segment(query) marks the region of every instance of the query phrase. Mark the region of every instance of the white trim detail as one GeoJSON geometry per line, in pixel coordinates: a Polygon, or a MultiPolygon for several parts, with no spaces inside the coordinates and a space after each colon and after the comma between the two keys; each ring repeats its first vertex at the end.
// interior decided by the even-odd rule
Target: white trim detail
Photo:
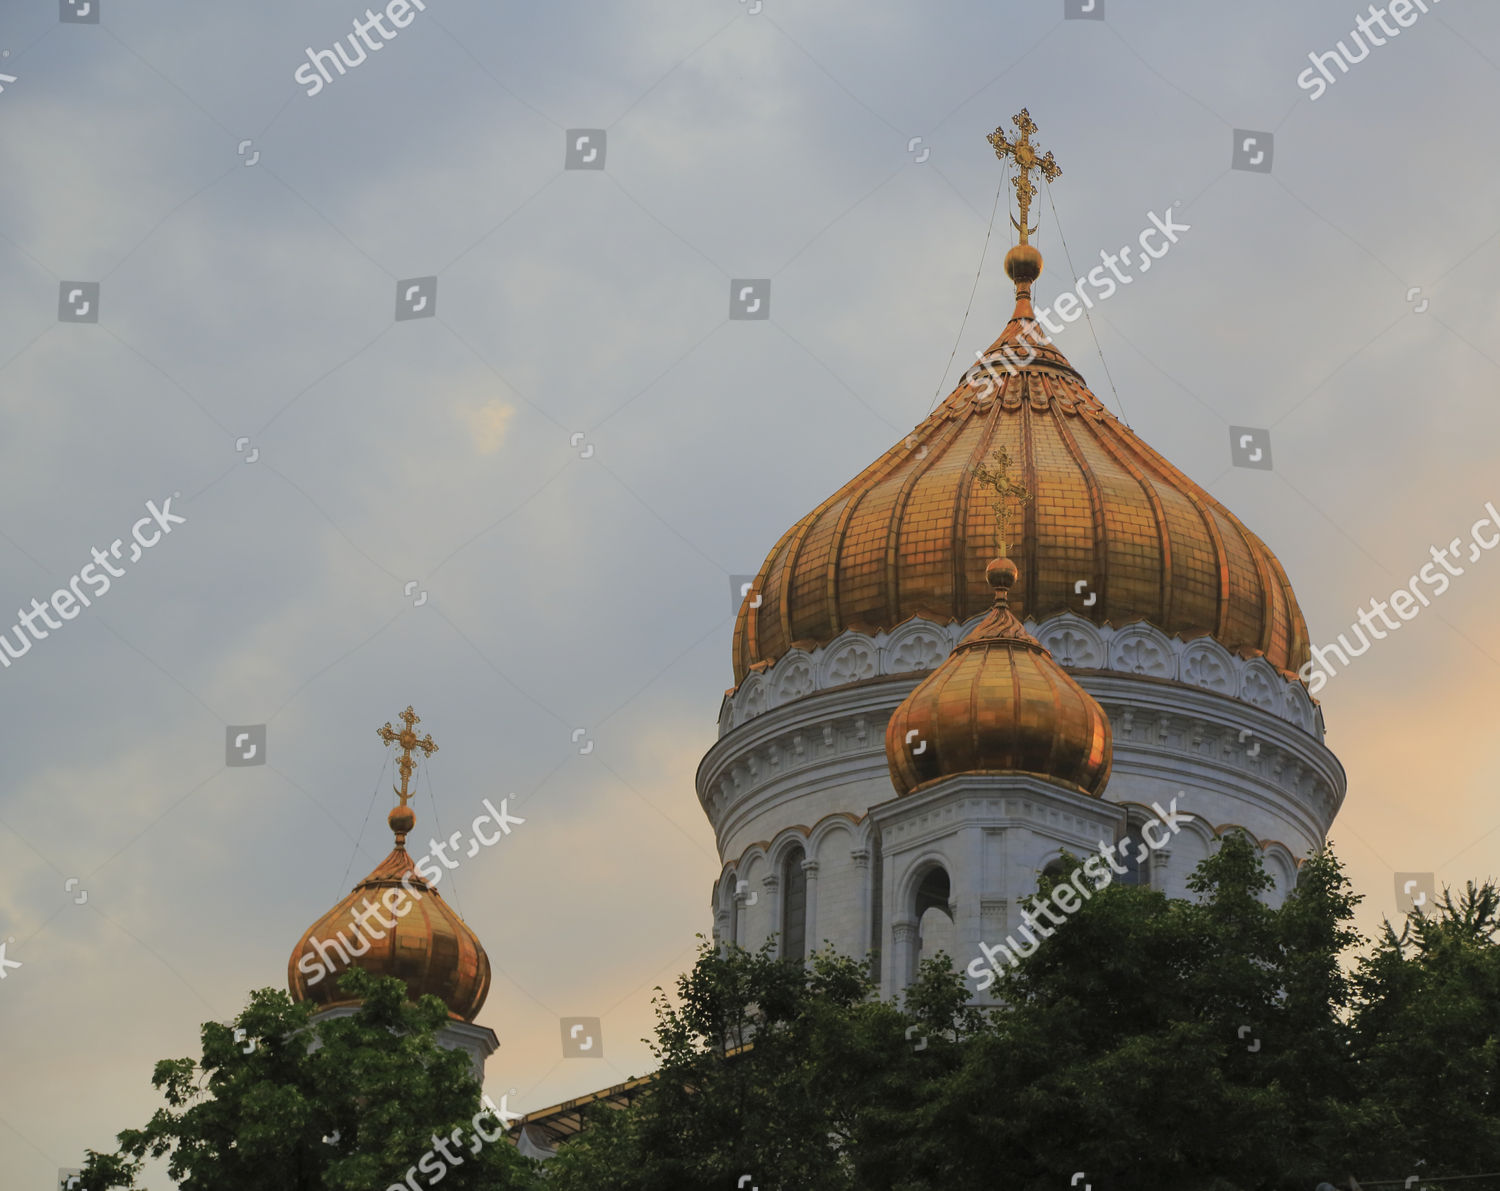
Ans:
{"type": "MultiPolygon", "coordinates": [[[[1188,640],[1168,636],[1147,622],[1101,626],[1067,611],[1039,623],[1028,619],[1024,625],[1067,669],[1100,670],[1184,683],[1251,704],[1322,739],[1322,713],[1299,681],[1283,677],[1261,657],[1247,659],[1234,654],[1208,636],[1188,640]]],[[[887,633],[868,635],[848,629],[831,642],[810,652],[794,648],[766,670],[753,673],[736,689],[726,693],[719,720],[719,736],[771,710],[816,693],[886,675],[921,674],[935,669],[982,616],[944,625],[915,616],[887,633]]]]}

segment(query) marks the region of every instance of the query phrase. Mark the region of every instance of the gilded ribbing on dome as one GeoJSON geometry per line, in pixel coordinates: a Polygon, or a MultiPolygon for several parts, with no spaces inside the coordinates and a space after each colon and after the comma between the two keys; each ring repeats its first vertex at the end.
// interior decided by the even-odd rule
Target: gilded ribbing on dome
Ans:
{"type": "Polygon", "coordinates": [[[1035,619],[1070,610],[1099,624],[1145,621],[1184,640],[1208,634],[1236,653],[1261,656],[1290,676],[1309,658],[1308,632],[1285,572],[1272,552],[1227,509],[1105,409],[1054,344],[1022,345],[1037,326],[1030,308],[1030,283],[1040,269],[1040,255],[1029,247],[1013,250],[1006,267],[1017,282],[1017,312],[983,357],[992,367],[971,369],[950,396],[905,438],[790,528],[769,553],[738,616],[732,645],[736,684],[757,665],[773,663],[793,647],[816,648],[849,629],[870,633],[891,629],[914,615],[943,623],[965,620],[982,610],[989,597],[980,578],[995,541],[994,513],[977,489],[974,467],[1002,447],[1017,464],[1022,483],[1035,495],[1009,536],[1022,576],[1011,606],[1035,619]]]}
{"type": "Polygon", "coordinates": [[[1023,576],[1011,606],[1036,620],[1069,610],[1104,625],[1145,621],[1184,640],[1207,634],[1240,655],[1261,655],[1289,678],[1309,659],[1309,636],[1286,574],[1273,553],[1225,508],[1116,419],[1088,389],[1082,377],[1040,329],[1030,295],[1044,265],[1028,226],[1034,174],[1049,183],[1061,174],[1050,152],[1041,157],[1031,138],[1038,128],[1025,108],[1014,119],[1014,137],[999,128],[989,137],[998,157],[1015,163],[1020,241],[1005,257],[1005,271],[1015,284],[1016,308],[1004,331],[946,400],[905,438],[789,529],[770,552],[738,614],[732,647],[736,683],[797,647],[813,649],[851,629],[867,633],[891,630],[914,615],[942,623],[966,620],[982,609],[989,596],[979,579],[996,533],[994,511],[977,493],[979,464],[1001,452],[1019,464],[1020,484],[1033,495],[1017,529],[1004,535],[1023,576]]]}
{"type": "Polygon", "coordinates": [[[309,1000],[325,1008],[351,1004],[338,987],[338,978],[348,966],[358,966],[376,975],[400,977],[406,984],[409,998],[414,1001],[429,993],[438,997],[456,1020],[473,1021],[486,1000],[492,980],[488,956],[472,930],[427,881],[413,871],[412,860],[399,844],[351,893],[317,921],[301,936],[288,961],[289,990],[294,1001],[309,1000]],[[400,891],[397,909],[382,911],[393,924],[381,931],[383,937],[376,939],[365,904],[381,907],[387,891],[400,891]],[[314,981],[302,964],[308,955],[318,961],[336,960],[328,974],[314,981]],[[347,952],[368,946],[346,964],[336,958],[335,942],[347,952]],[[365,913],[365,927],[355,925],[359,914],[365,913]],[[409,906],[405,916],[398,916],[400,906],[409,906]]]}

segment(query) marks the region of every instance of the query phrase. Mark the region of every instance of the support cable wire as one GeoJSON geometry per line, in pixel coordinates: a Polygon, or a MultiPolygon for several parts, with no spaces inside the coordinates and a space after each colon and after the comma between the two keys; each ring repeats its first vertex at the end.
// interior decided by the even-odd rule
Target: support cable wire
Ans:
{"type": "Polygon", "coordinates": [[[358,855],[363,837],[380,792],[380,788],[385,779],[385,775],[391,756],[388,751],[382,755],[382,763],[367,811],[344,874],[335,898],[341,898],[348,890],[347,881],[354,862],[358,855]]]}
{"type": "MultiPolygon", "coordinates": [[[[434,838],[440,841],[445,840],[439,823],[435,788],[431,774],[433,759],[430,755],[419,768],[419,778],[425,774],[429,800],[432,806],[433,821],[436,832],[434,838]]],[[[462,919],[463,915],[456,883],[456,870],[448,871],[445,864],[445,876],[448,881],[451,895],[449,899],[462,919]]]]}
{"type": "Polygon", "coordinates": [[[948,374],[962,339],[982,271],[993,229],[999,199],[1004,189],[1009,173],[1008,165],[1002,172],[1002,176],[996,192],[988,227],[975,277],[957,337],[943,374],[927,413],[930,414],[942,395],[948,374]]]}
{"type": "MultiPolygon", "coordinates": [[[[1129,428],[1130,424],[1102,351],[1102,347],[1092,322],[1089,303],[1084,302],[1084,314],[1095,343],[1099,358],[1119,411],[1121,421],[1129,428]]],[[[1045,182],[1048,197],[1070,272],[1076,279],[1078,275],[1071,260],[1071,255],[1065,239],[1052,195],[1050,182],[1045,182]]]]}

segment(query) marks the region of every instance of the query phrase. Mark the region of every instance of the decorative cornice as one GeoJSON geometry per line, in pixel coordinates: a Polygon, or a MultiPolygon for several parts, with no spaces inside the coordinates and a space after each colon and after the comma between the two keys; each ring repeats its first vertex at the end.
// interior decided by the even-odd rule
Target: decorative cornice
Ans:
{"type": "MultiPolygon", "coordinates": [[[[1275,815],[1287,816],[1311,839],[1325,834],[1343,800],[1347,783],[1341,765],[1316,735],[1254,702],[1215,692],[1203,682],[1188,683],[1122,669],[1078,669],[1075,676],[1103,706],[1112,723],[1117,774],[1128,772],[1158,778],[1166,790],[1194,781],[1233,790],[1275,815]]],[[[720,740],[705,755],[697,775],[696,791],[722,845],[765,808],[833,783],[848,786],[874,782],[867,802],[836,814],[858,824],[867,808],[884,801],[888,772],[883,743],[884,723],[910,687],[900,676],[884,676],[817,692],[766,712],[720,740]]],[[[1175,655],[1123,649],[1150,637],[1132,633],[1122,643],[1121,654],[1138,665],[1175,655]]],[[[1193,642],[1184,648],[1190,665],[1203,650],[1193,642]]],[[[733,851],[743,857],[758,845],[737,841],[733,851]]]]}
{"type": "Polygon", "coordinates": [[[884,852],[893,855],[951,833],[956,825],[977,826],[990,831],[1022,826],[1066,840],[1092,842],[1104,827],[1124,827],[1128,811],[1119,803],[1059,787],[1028,775],[964,775],[933,782],[929,788],[872,808],[871,815],[879,825],[884,852]]]}
{"type": "MultiPolygon", "coordinates": [[[[1144,620],[1120,627],[1096,624],[1068,611],[1038,622],[1028,619],[1024,625],[1065,669],[1105,671],[1194,686],[1253,705],[1321,740],[1323,730],[1321,710],[1299,682],[1279,673],[1263,657],[1235,655],[1210,637],[1170,637],[1144,620]]],[[[921,676],[935,668],[982,617],[942,624],[914,616],[893,630],[870,635],[851,630],[810,652],[793,648],[772,666],[752,672],[737,688],[726,693],[719,720],[720,737],[760,715],[813,694],[888,676],[921,676]]]]}
{"type": "MultiPolygon", "coordinates": [[[[944,836],[956,816],[979,826],[986,832],[1001,835],[1016,826],[1088,834],[1088,823],[1127,822],[1158,817],[1150,807],[1065,791],[1034,778],[1016,777],[1014,790],[998,791],[985,788],[994,775],[961,775],[929,790],[876,806],[865,816],[830,815],[811,828],[795,827],[813,845],[821,824],[840,818],[857,827],[873,818],[879,822],[883,849],[895,851],[944,836]],[[1076,814],[1056,805],[1060,797],[1068,800],[1076,814]]],[[[1264,854],[1281,853],[1295,869],[1303,860],[1279,839],[1262,839],[1239,823],[1215,823],[1199,814],[1190,819],[1186,829],[1205,838],[1219,838],[1233,831],[1243,835],[1264,854]]],[[[739,877],[754,857],[769,859],[773,848],[764,840],[747,845],[736,859],[725,861],[720,880],[736,886],[729,900],[737,906],[754,906],[759,899],[739,877]]],[[[872,857],[870,845],[861,842],[849,852],[850,862],[859,870],[868,870],[872,857]]],[[[986,914],[995,906],[1003,914],[1007,900],[986,898],[981,905],[986,914]]],[[[815,879],[822,861],[815,858],[802,861],[810,879],[815,879]]],[[[779,874],[773,870],[760,878],[770,892],[779,885],[779,874]]],[[[1152,851],[1152,860],[1165,866],[1170,856],[1170,846],[1152,851]]],[[[717,914],[727,914],[727,904],[717,914]]]]}

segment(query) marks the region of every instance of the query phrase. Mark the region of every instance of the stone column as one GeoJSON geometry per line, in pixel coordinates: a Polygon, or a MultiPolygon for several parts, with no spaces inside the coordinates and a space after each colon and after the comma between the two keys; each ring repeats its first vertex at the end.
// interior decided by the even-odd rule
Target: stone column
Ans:
{"type": "Polygon", "coordinates": [[[870,865],[871,855],[869,849],[861,847],[851,851],[851,859],[858,877],[859,894],[858,934],[851,952],[857,957],[867,956],[871,945],[872,915],[872,898],[880,893],[870,888],[870,865]]]}
{"type": "Polygon", "coordinates": [[[804,859],[800,865],[805,877],[805,956],[809,958],[822,945],[817,933],[818,915],[818,881],[819,862],[815,859],[804,859]]]}
{"type": "Polygon", "coordinates": [[[762,884],[766,892],[765,898],[760,901],[761,911],[760,920],[766,924],[756,943],[757,947],[773,934],[780,934],[782,914],[779,873],[773,870],[767,873],[762,879],[762,884]]]}
{"type": "Polygon", "coordinates": [[[980,954],[978,949],[983,933],[983,894],[984,852],[987,836],[985,828],[975,825],[963,828],[956,851],[959,859],[950,873],[950,911],[955,927],[954,938],[956,953],[953,958],[960,971],[964,971],[969,962],[980,954]]]}
{"type": "Polygon", "coordinates": [[[749,890],[748,882],[741,880],[736,872],[735,876],[736,884],[730,911],[732,931],[731,937],[738,946],[745,948],[747,943],[747,934],[749,918],[747,907],[756,904],[760,895],[749,890]]]}
{"type": "Polygon", "coordinates": [[[1154,888],[1165,891],[1165,884],[1166,874],[1170,866],[1171,848],[1167,847],[1155,851],[1151,853],[1148,863],[1149,884],[1154,888]]]}
{"type": "Polygon", "coordinates": [[[902,919],[891,923],[892,948],[889,988],[893,994],[904,990],[910,984],[916,947],[919,935],[919,923],[911,919],[902,919]]]}

